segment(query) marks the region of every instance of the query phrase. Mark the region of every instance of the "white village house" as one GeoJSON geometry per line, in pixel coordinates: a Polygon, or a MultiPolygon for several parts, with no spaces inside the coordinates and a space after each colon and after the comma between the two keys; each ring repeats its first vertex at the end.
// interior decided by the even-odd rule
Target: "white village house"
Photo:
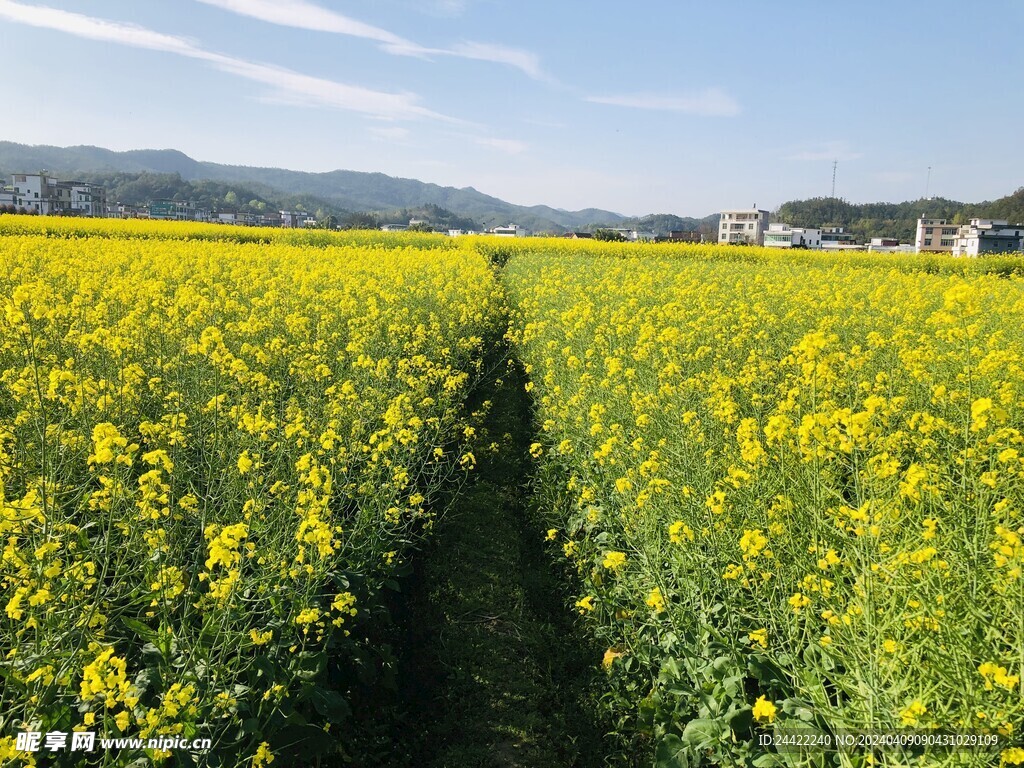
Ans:
{"type": "Polygon", "coordinates": [[[976,218],[970,220],[970,224],[959,227],[952,249],[952,255],[974,257],[987,254],[1024,252],[1024,224],[1010,225],[1007,220],[997,220],[976,218]]]}
{"type": "Polygon", "coordinates": [[[720,213],[719,234],[718,241],[722,244],[740,244],[763,245],[765,232],[768,226],[769,212],[765,210],[756,209],[756,205],[753,209],[743,209],[724,211],[720,213]]]}
{"type": "Polygon", "coordinates": [[[794,227],[783,223],[770,223],[764,237],[764,247],[821,249],[821,230],[817,228],[794,227]]]}

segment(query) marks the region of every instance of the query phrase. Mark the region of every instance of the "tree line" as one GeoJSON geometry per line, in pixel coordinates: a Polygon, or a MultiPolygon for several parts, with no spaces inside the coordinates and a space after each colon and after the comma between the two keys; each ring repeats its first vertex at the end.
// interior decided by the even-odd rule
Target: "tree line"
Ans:
{"type": "Polygon", "coordinates": [[[924,217],[945,219],[956,225],[965,224],[972,218],[1006,219],[1012,223],[1024,223],[1024,186],[1010,195],[993,201],[971,204],[940,198],[923,199],[898,203],[876,203],[854,204],[840,198],[824,197],[786,202],[773,214],[773,219],[798,227],[842,226],[859,240],[866,241],[873,237],[896,237],[902,242],[913,242],[918,218],[924,217]]]}

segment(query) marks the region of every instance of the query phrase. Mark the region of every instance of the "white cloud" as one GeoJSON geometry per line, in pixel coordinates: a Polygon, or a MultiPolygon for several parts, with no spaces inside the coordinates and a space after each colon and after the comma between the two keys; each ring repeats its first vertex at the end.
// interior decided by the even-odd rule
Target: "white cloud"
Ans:
{"type": "Polygon", "coordinates": [[[272,24],[359,37],[390,45],[407,46],[412,44],[387,30],[364,23],[304,0],[197,0],[199,2],[218,7],[237,14],[252,17],[272,24]]]}
{"type": "Polygon", "coordinates": [[[799,161],[851,161],[863,157],[863,153],[853,150],[847,141],[828,141],[807,146],[789,154],[783,159],[799,161]]]}
{"type": "Polygon", "coordinates": [[[373,136],[389,141],[398,142],[406,140],[411,136],[411,132],[405,128],[397,126],[389,126],[387,127],[372,127],[368,130],[373,136]]]}
{"type": "Polygon", "coordinates": [[[0,18],[40,28],[46,28],[101,42],[110,42],[147,49],[174,53],[198,58],[203,54],[201,50],[185,39],[156,32],[134,24],[113,22],[51,8],[25,5],[7,0],[0,0],[0,18]]]}
{"type": "Polygon", "coordinates": [[[479,145],[496,149],[509,154],[520,154],[524,152],[528,149],[528,145],[524,142],[513,139],[487,138],[474,138],[473,140],[479,145]]]}
{"type": "Polygon", "coordinates": [[[541,67],[539,57],[531,52],[502,45],[476,42],[462,42],[447,50],[438,50],[437,53],[470,59],[493,62],[510,66],[519,69],[533,79],[541,80],[548,79],[541,67]]]}
{"type": "Polygon", "coordinates": [[[451,122],[462,122],[432,111],[418,104],[418,98],[415,94],[382,92],[303,74],[271,65],[256,63],[217,54],[209,54],[206,59],[222,70],[270,86],[274,89],[272,96],[277,102],[308,106],[328,106],[357,112],[384,119],[409,119],[428,118],[451,122]]]}
{"type": "Polygon", "coordinates": [[[272,65],[249,61],[206,50],[185,39],[157,32],[137,25],[105,20],[51,8],[25,5],[9,0],[0,0],[0,17],[27,25],[59,31],[84,38],[151,50],[168,52],[205,62],[223,71],[270,87],[269,98],[276,102],[312,106],[326,106],[360,113],[381,119],[434,119],[452,123],[463,122],[432,111],[418,104],[419,98],[415,94],[382,92],[304,74],[272,65]]]}
{"type": "Polygon", "coordinates": [[[673,95],[650,93],[641,93],[620,95],[587,97],[586,101],[594,103],[631,108],[683,113],[701,116],[735,116],[741,112],[740,104],[731,96],[719,88],[709,88],[691,94],[673,95]]]}
{"type": "MultiPolygon", "coordinates": [[[[463,42],[448,48],[426,47],[396,35],[385,29],[364,23],[305,0],[196,0],[199,2],[276,25],[351,36],[378,42],[382,49],[394,55],[419,57],[446,56],[491,62],[514,67],[532,78],[540,80],[548,79],[542,70],[537,55],[531,52],[502,45],[474,42],[463,42]]],[[[461,8],[462,3],[449,3],[450,8],[461,8]]]]}

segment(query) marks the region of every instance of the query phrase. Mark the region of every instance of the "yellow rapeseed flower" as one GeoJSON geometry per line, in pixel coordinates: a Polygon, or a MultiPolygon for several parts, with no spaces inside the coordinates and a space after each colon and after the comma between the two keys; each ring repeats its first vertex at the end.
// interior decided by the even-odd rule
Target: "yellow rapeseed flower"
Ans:
{"type": "Polygon", "coordinates": [[[609,551],[605,553],[602,564],[604,568],[613,571],[621,570],[626,564],[627,558],[625,553],[618,551],[609,551]]]}
{"type": "Polygon", "coordinates": [[[752,713],[754,717],[758,722],[771,724],[775,720],[778,709],[774,703],[761,695],[756,701],[752,709],[752,713]]]}

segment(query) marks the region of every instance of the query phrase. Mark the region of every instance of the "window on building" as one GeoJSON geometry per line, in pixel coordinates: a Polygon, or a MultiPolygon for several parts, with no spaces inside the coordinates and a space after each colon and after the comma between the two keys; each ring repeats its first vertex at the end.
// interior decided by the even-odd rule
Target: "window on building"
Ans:
{"type": "Polygon", "coordinates": [[[952,247],[956,238],[942,238],[940,241],[940,246],[945,247],[952,247]]]}
{"type": "Polygon", "coordinates": [[[932,244],[932,239],[930,238],[925,238],[924,243],[925,246],[931,246],[932,244]]]}

